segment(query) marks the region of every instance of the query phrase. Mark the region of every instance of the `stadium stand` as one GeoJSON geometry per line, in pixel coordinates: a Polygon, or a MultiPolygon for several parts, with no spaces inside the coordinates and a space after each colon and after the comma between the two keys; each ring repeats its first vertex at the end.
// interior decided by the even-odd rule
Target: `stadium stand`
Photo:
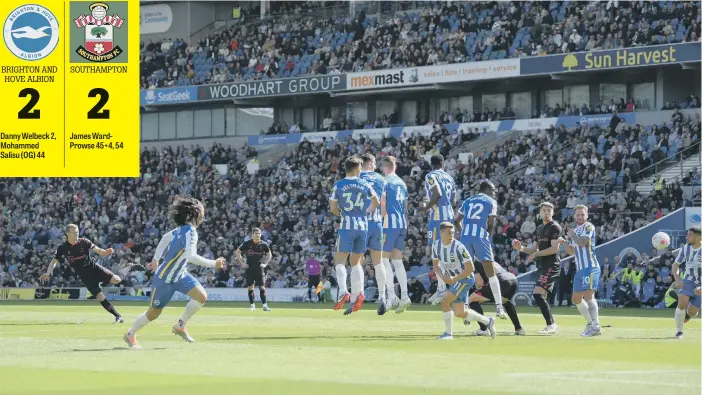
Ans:
{"type": "MultiPolygon", "coordinates": [[[[326,197],[332,183],[341,176],[339,162],[347,155],[366,152],[400,157],[399,172],[410,190],[410,225],[404,259],[413,275],[427,274],[429,259],[425,251],[425,218],[415,213],[429,154],[441,153],[447,156],[447,171],[455,177],[462,198],[473,191],[479,179],[495,179],[500,193],[500,227],[495,239],[497,260],[515,274],[530,270],[508,243],[514,237],[529,240],[536,227],[534,210],[543,199],[556,203],[558,220],[571,224],[574,206],[581,203],[591,206],[600,242],[611,241],[685,204],[679,185],[700,185],[699,168],[682,179],[658,185],[653,194],[642,196],[631,186],[658,172],[664,163],[682,161],[700,147],[700,118],[685,118],[678,113],[659,125],[628,125],[615,116],[610,124],[517,131],[494,146],[469,152],[469,161],[458,160],[456,149],[479,136],[470,132],[449,135],[447,124],[515,118],[510,108],[478,110],[444,109],[437,119],[402,119],[394,112],[363,122],[327,117],[317,129],[329,131],[399,125],[435,125],[432,136],[407,136],[376,141],[364,138],[301,144],[258,173],[247,172],[246,162],[258,154],[252,147],[232,148],[218,143],[209,148],[176,146],[142,151],[140,179],[51,179],[3,180],[0,184],[0,285],[34,286],[68,222],[78,223],[85,236],[102,245],[113,246],[118,252],[102,262],[127,279],[126,284],[149,284],[149,273],[129,268],[149,261],[160,235],[169,228],[165,208],[174,194],[190,194],[202,198],[209,210],[206,226],[200,231],[201,249],[206,257],[226,256],[229,260],[252,226],[262,227],[265,239],[272,241],[274,254],[269,281],[271,287],[307,286],[303,265],[312,252],[328,265],[335,236],[334,221],[327,211],[326,197]],[[223,176],[213,166],[227,163],[229,171],[223,176]]],[[[582,4],[573,2],[469,3],[435,5],[427,2],[401,2],[404,11],[386,9],[378,14],[339,15],[326,19],[308,15],[319,5],[314,2],[301,3],[293,9],[276,9],[267,19],[245,18],[190,45],[180,37],[141,44],[141,88],[189,85],[488,60],[665,43],[700,41],[699,4],[687,2],[628,3],[611,1],[582,4]]],[[[547,118],[563,115],[613,114],[637,111],[647,98],[633,98],[605,103],[565,103],[553,107],[545,106],[533,116],[547,118]]],[[[198,275],[205,286],[240,287],[245,279],[237,268],[218,273],[198,268],[198,275]]],[[[700,108],[700,98],[693,94],[665,104],[664,109],[700,108]]],[[[300,125],[276,121],[267,132],[273,134],[301,132],[300,125]]],[[[76,285],[75,279],[67,268],[58,268],[53,285],[76,285]]],[[[662,269],[671,265],[658,263],[656,274],[663,277],[662,269]]]]}
{"type": "Polygon", "coordinates": [[[142,43],[142,89],[181,85],[193,85],[234,81],[261,80],[309,75],[339,73],[532,56],[604,49],[613,49],[667,43],[698,42],[701,35],[699,9],[697,2],[654,2],[646,3],[609,1],[584,4],[572,2],[469,2],[437,5],[427,2],[402,2],[405,8],[417,3],[417,9],[400,12],[392,11],[369,15],[363,10],[354,16],[338,15],[325,19],[305,13],[315,6],[306,3],[295,12],[272,13],[263,23],[257,18],[243,18],[241,23],[235,24],[190,45],[182,38],[170,39],[159,42],[142,43]]]}

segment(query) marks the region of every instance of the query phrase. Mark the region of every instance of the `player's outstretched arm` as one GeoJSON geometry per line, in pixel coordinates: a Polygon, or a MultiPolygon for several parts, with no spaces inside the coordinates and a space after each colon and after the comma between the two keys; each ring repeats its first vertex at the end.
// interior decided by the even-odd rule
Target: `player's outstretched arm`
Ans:
{"type": "Polygon", "coordinates": [[[543,250],[538,250],[531,254],[534,258],[548,256],[557,254],[560,246],[561,244],[559,240],[558,239],[556,240],[551,240],[551,247],[548,248],[543,250]]]}
{"type": "Polygon", "coordinates": [[[114,252],[114,250],[112,248],[104,249],[101,248],[96,246],[93,246],[91,250],[102,257],[105,257],[113,254],[114,252]]]}
{"type": "Polygon", "coordinates": [[[575,247],[569,243],[563,238],[559,238],[559,242],[563,245],[564,249],[568,255],[573,256],[575,253],[575,247]]]}
{"type": "Polygon", "coordinates": [[[468,277],[475,271],[474,263],[470,260],[463,262],[464,268],[462,272],[457,275],[453,277],[454,282],[456,282],[468,277]]]}
{"type": "Polygon", "coordinates": [[[522,241],[516,240],[512,241],[512,245],[514,249],[524,253],[530,255],[538,251],[538,245],[539,244],[535,243],[530,247],[524,247],[521,242],[522,241]]]}
{"type": "Polygon", "coordinates": [[[330,200],[329,202],[330,206],[330,212],[335,216],[341,216],[340,209],[339,211],[338,201],[334,200],[330,200]]]}
{"type": "Polygon", "coordinates": [[[50,262],[46,272],[39,277],[40,281],[45,281],[49,280],[53,273],[55,267],[58,262],[54,257],[50,262]]]}
{"type": "Polygon", "coordinates": [[[679,273],[679,267],[680,265],[677,261],[673,263],[671,270],[674,280],[675,287],[678,289],[681,289],[683,285],[679,273]]]}
{"type": "Polygon", "coordinates": [[[186,241],[183,256],[189,263],[201,266],[213,268],[217,266],[216,260],[207,259],[197,254],[197,245],[198,239],[197,234],[193,229],[186,234],[186,241]]]}
{"type": "Polygon", "coordinates": [[[463,230],[462,229],[462,221],[464,217],[464,213],[459,210],[456,214],[454,218],[454,225],[456,229],[456,233],[454,234],[458,235],[458,238],[456,239],[460,239],[463,230]]]}

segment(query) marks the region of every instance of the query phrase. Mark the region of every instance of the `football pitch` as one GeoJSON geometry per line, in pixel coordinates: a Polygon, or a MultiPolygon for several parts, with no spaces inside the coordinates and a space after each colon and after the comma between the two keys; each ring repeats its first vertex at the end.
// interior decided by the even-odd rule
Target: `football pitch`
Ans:
{"type": "MultiPolygon", "coordinates": [[[[362,311],[348,316],[331,310],[331,305],[271,304],[272,312],[250,312],[245,304],[209,303],[189,323],[190,332],[197,342],[189,345],[169,332],[182,311],[182,303],[170,303],[160,318],[141,331],[138,338],[144,350],[128,350],[121,338],[137,315],[144,311],[147,303],[114,302],[127,321],[115,325],[97,302],[0,302],[0,394],[170,394],[228,394],[242,393],[295,395],[300,394],[536,394],[637,394],[700,394],[700,318],[686,324],[685,339],[675,340],[674,335],[673,310],[601,309],[604,336],[594,338],[580,338],[584,322],[573,307],[553,309],[560,331],[556,336],[538,335],[545,324],[537,309],[522,307],[518,310],[528,336],[515,337],[509,320],[497,322],[497,339],[468,336],[478,328],[475,322],[467,328],[456,319],[453,342],[434,340],[444,330],[438,306],[413,306],[404,314],[378,317],[369,302],[362,311]]],[[[485,313],[494,315],[494,307],[488,306],[485,313]]]]}

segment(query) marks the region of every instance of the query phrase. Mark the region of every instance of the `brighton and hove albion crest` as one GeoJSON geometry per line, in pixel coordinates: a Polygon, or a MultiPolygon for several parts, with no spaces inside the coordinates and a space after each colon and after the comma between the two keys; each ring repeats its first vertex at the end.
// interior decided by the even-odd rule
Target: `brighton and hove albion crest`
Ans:
{"type": "Polygon", "coordinates": [[[87,60],[95,62],[103,62],[113,60],[121,54],[122,50],[115,42],[115,33],[116,29],[120,29],[125,21],[118,14],[108,15],[109,6],[105,3],[98,2],[92,4],[88,7],[92,14],[86,16],[82,14],[74,21],[79,28],[84,30],[85,38],[84,45],[80,45],[76,50],[79,55],[87,60]]]}
{"type": "Polygon", "coordinates": [[[59,41],[59,26],[57,18],[49,9],[37,4],[27,4],[16,8],[6,17],[3,26],[3,37],[5,45],[12,54],[25,61],[35,61],[43,59],[53,52],[59,41]]]}

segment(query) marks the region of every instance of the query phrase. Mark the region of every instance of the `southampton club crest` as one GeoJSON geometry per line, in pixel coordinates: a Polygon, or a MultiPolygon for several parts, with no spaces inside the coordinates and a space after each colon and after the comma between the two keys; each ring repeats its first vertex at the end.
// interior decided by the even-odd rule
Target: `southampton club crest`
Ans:
{"type": "Polygon", "coordinates": [[[85,35],[85,42],[76,49],[76,53],[87,60],[95,62],[103,62],[112,60],[119,56],[123,51],[115,42],[115,29],[120,29],[125,21],[118,14],[108,15],[109,6],[105,3],[98,2],[92,4],[88,7],[92,14],[86,16],[82,14],[74,20],[75,23],[79,29],[84,29],[85,35]]]}

